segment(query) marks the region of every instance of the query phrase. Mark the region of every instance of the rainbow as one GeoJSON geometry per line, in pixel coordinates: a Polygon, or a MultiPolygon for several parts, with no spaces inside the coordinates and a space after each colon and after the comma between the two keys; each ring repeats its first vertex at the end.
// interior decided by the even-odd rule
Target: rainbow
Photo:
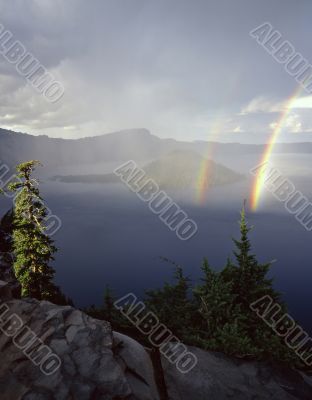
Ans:
{"type": "Polygon", "coordinates": [[[208,189],[210,185],[210,180],[212,172],[211,167],[212,166],[211,161],[211,157],[216,145],[216,139],[221,131],[222,127],[221,121],[216,121],[212,127],[211,136],[208,145],[207,153],[200,165],[199,172],[196,184],[196,197],[197,203],[201,205],[205,204],[207,196],[208,189]]]}
{"type": "MultiPolygon", "coordinates": [[[[199,204],[203,205],[205,202],[209,185],[210,178],[211,174],[211,163],[210,156],[209,158],[205,158],[201,163],[200,168],[197,185],[197,200],[199,204]]],[[[211,154],[212,152],[210,149],[209,153],[211,154]]],[[[213,146],[212,144],[211,147],[213,146]]]]}
{"type": "Polygon", "coordinates": [[[251,194],[250,199],[250,206],[252,211],[256,211],[258,207],[260,198],[262,193],[265,181],[265,172],[266,165],[269,161],[275,144],[281,132],[285,122],[292,108],[294,102],[302,90],[300,85],[294,92],[286,101],[282,111],[276,123],[272,133],[268,142],[266,146],[259,165],[261,165],[253,182],[251,194]]]}

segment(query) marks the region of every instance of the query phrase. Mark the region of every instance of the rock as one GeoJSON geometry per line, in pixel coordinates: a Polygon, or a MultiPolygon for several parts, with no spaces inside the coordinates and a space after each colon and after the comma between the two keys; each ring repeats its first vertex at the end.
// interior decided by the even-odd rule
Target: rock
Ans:
{"type": "Polygon", "coordinates": [[[109,323],[91,318],[82,312],[69,306],[58,306],[46,301],[40,301],[32,299],[11,299],[8,284],[0,281],[0,350],[1,355],[0,372],[0,400],[161,400],[231,400],[312,400],[312,378],[294,370],[264,363],[240,360],[227,357],[219,353],[207,352],[194,347],[187,349],[197,357],[198,361],[197,365],[187,373],[180,373],[175,366],[162,356],[161,361],[158,355],[153,367],[149,354],[138,342],[124,335],[112,331],[109,323]],[[159,388],[156,384],[156,374],[159,388]]]}
{"type": "Polygon", "coordinates": [[[205,400],[209,399],[218,400],[226,400],[230,399],[241,400],[307,400],[312,399],[312,382],[302,374],[295,370],[274,366],[270,366],[264,363],[238,360],[227,357],[221,353],[209,352],[193,347],[189,346],[188,350],[195,354],[198,360],[197,365],[187,373],[183,374],[172,364],[162,356],[162,363],[169,400],[205,400]]]}
{"type": "Polygon", "coordinates": [[[153,365],[150,357],[142,345],[129,337],[113,331],[114,344],[116,349],[115,354],[120,358],[121,364],[133,393],[136,398],[144,400],[159,400],[159,396],[155,381],[153,365]]]}
{"type": "MultiPolygon", "coordinates": [[[[131,339],[121,335],[116,334],[114,339],[125,344],[119,355],[114,354],[113,336],[109,323],[93,319],[82,312],[69,306],[57,306],[46,301],[38,301],[34,299],[25,299],[21,300],[13,299],[0,304],[0,350],[1,354],[0,373],[0,400],[102,400],[128,399],[143,400],[157,400],[156,389],[152,376],[152,367],[144,348],[131,339]],[[24,325],[21,329],[30,328],[52,351],[61,361],[61,366],[48,376],[44,372],[44,357],[37,357],[37,365],[25,354],[25,350],[19,348],[14,344],[18,338],[13,330],[9,331],[9,321],[15,313],[24,325]],[[6,305],[9,309],[4,313],[6,305]],[[8,337],[8,331],[13,335],[8,337]]],[[[23,344],[29,348],[27,341],[23,344]]],[[[3,291],[7,287],[3,284],[3,291]]]]}

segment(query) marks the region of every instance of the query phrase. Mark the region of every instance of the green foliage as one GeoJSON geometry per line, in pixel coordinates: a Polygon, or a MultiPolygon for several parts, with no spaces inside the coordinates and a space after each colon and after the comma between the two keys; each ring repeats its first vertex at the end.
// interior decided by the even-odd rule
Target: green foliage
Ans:
{"type": "Polygon", "coordinates": [[[106,286],[103,299],[103,305],[102,307],[97,309],[93,306],[88,310],[90,315],[91,313],[93,317],[106,320],[107,321],[111,322],[117,319],[120,313],[118,312],[114,306],[114,301],[116,300],[109,286],[106,286]]]}
{"type": "Polygon", "coordinates": [[[4,215],[0,221],[0,263],[12,264],[13,258],[12,260],[13,242],[12,238],[13,228],[13,222],[14,216],[12,208],[4,215]]]}
{"type": "Polygon", "coordinates": [[[251,252],[251,245],[248,237],[250,230],[246,221],[244,208],[242,209],[240,224],[240,240],[234,239],[235,248],[234,252],[235,262],[228,259],[225,267],[219,272],[212,269],[205,258],[203,262],[201,283],[191,290],[192,296],[188,295],[190,285],[181,268],[177,268],[175,284],[166,283],[162,289],[148,292],[147,305],[169,329],[178,334],[179,338],[186,343],[198,346],[204,349],[218,351],[238,357],[277,361],[291,363],[298,366],[300,365],[296,356],[269,327],[250,308],[250,304],[265,295],[269,295],[283,307],[283,311],[286,312],[286,307],[282,302],[279,293],[274,290],[272,280],[267,277],[271,264],[260,264],[251,252]]]}
{"type": "Polygon", "coordinates": [[[12,238],[13,242],[14,262],[13,267],[15,275],[22,287],[22,297],[31,297],[39,299],[49,300],[59,304],[67,303],[68,301],[57,286],[53,283],[53,279],[55,272],[53,268],[49,265],[54,259],[53,255],[57,250],[51,238],[45,234],[45,219],[47,212],[39,192],[37,179],[32,178],[32,173],[38,165],[41,165],[39,161],[33,160],[21,164],[16,167],[17,173],[17,180],[9,184],[8,189],[16,193],[15,200],[12,238]]]}
{"type": "Polygon", "coordinates": [[[186,336],[192,334],[191,330],[191,326],[188,326],[192,315],[195,311],[193,304],[189,301],[190,287],[190,282],[188,278],[184,276],[182,268],[176,264],[175,279],[175,283],[173,284],[165,283],[163,289],[152,290],[146,291],[146,298],[145,303],[148,310],[154,312],[162,323],[169,327],[176,336],[186,336]]]}
{"type": "Polygon", "coordinates": [[[231,281],[227,282],[221,275],[211,269],[206,258],[204,260],[202,268],[204,276],[202,279],[203,284],[195,287],[193,291],[197,306],[204,319],[203,321],[206,329],[206,334],[210,337],[214,333],[218,326],[221,326],[233,316],[235,305],[235,296],[232,292],[232,287],[233,285],[231,281]]]}
{"type": "Polygon", "coordinates": [[[95,305],[85,309],[84,310],[87,314],[94,318],[103,320],[107,321],[111,323],[113,329],[121,332],[128,333],[132,336],[137,336],[137,331],[130,322],[130,321],[121,314],[120,311],[115,308],[114,303],[117,299],[108,285],[106,287],[103,298],[103,304],[99,307],[95,307],[95,305]]]}
{"type": "Polygon", "coordinates": [[[241,235],[240,240],[233,239],[236,249],[234,253],[236,260],[236,266],[229,262],[223,274],[226,279],[233,281],[233,290],[237,296],[236,300],[245,310],[249,309],[250,304],[265,295],[269,295],[276,301],[281,301],[280,296],[272,287],[272,279],[266,278],[271,266],[271,263],[259,264],[254,254],[251,253],[251,245],[248,236],[251,229],[248,226],[245,217],[245,209],[243,208],[241,213],[240,230],[241,235]]]}

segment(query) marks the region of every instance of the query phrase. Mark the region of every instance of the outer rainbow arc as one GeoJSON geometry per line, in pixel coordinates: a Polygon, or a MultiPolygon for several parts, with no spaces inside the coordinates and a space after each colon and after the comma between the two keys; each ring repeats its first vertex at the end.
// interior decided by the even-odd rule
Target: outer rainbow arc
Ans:
{"type": "MultiPolygon", "coordinates": [[[[217,142],[220,134],[225,123],[222,117],[216,116],[212,124],[209,135],[209,142],[206,154],[203,161],[201,162],[196,183],[196,202],[201,205],[205,205],[208,195],[208,191],[210,184],[210,180],[212,172],[211,167],[211,162],[213,154],[217,149],[217,142]]],[[[229,88],[228,94],[225,100],[228,101],[232,99],[236,92],[236,90],[242,80],[238,72],[237,74],[232,74],[232,80],[231,84],[229,88]]],[[[220,108],[219,111],[223,111],[220,108]]]]}
{"type": "Polygon", "coordinates": [[[254,180],[251,194],[250,205],[252,210],[254,211],[258,208],[259,202],[264,186],[265,180],[265,176],[264,172],[266,167],[266,165],[269,161],[275,144],[279,136],[284,125],[286,119],[291,109],[294,102],[301,91],[301,86],[299,86],[286,102],[284,108],[279,117],[279,118],[267,145],[266,146],[260,162],[261,167],[260,167],[256,176],[254,180]]]}

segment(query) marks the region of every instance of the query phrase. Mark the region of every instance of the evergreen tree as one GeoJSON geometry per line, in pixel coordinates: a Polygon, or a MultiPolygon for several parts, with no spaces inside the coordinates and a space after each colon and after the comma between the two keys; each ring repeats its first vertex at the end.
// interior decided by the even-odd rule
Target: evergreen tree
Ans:
{"type": "Polygon", "coordinates": [[[89,308],[86,309],[86,312],[93,317],[96,318],[105,320],[113,324],[113,323],[117,322],[118,318],[121,313],[115,308],[114,303],[116,299],[113,294],[109,286],[107,285],[104,292],[103,303],[104,304],[100,307],[95,307],[95,305],[93,305],[89,308]]]}
{"type": "MultiPolygon", "coordinates": [[[[234,262],[228,258],[225,267],[219,271],[213,270],[205,258],[203,262],[201,283],[192,289],[189,279],[185,276],[181,267],[168,259],[163,259],[175,265],[175,282],[166,284],[160,289],[146,291],[146,309],[155,313],[160,322],[168,328],[180,339],[186,344],[198,346],[206,350],[220,351],[226,354],[241,358],[248,358],[269,361],[277,361],[301,368],[304,366],[297,357],[295,352],[288,348],[282,339],[250,308],[251,304],[266,296],[270,296],[273,301],[281,305],[281,315],[288,312],[281,299],[280,294],[274,289],[272,280],[267,277],[272,263],[260,264],[252,253],[249,236],[250,228],[247,223],[245,213],[245,207],[241,210],[240,231],[240,239],[234,239],[235,248],[234,253],[235,258],[234,262]]],[[[149,345],[145,336],[112,312],[112,305],[113,301],[110,291],[106,291],[103,310],[98,310],[92,307],[89,313],[113,321],[115,328],[133,336],[146,345],[149,345]]]]}
{"type": "Polygon", "coordinates": [[[179,266],[176,266],[176,282],[172,284],[165,283],[162,289],[147,292],[148,296],[147,307],[156,314],[160,321],[173,331],[178,337],[186,343],[198,346],[207,350],[221,351],[229,355],[258,359],[282,361],[299,365],[296,356],[275,333],[250,307],[251,303],[255,302],[265,295],[269,295],[275,301],[283,306],[283,313],[287,311],[281,300],[279,293],[274,290],[271,279],[267,277],[271,263],[260,264],[252,253],[249,237],[250,229],[246,221],[245,208],[241,211],[240,232],[241,236],[239,240],[234,239],[235,249],[234,254],[236,263],[228,259],[225,267],[219,272],[213,270],[205,258],[203,262],[201,283],[192,290],[193,297],[189,296],[190,283],[179,266]]]}
{"type": "Polygon", "coordinates": [[[136,336],[141,341],[145,338],[140,336],[137,330],[129,320],[118,310],[115,308],[114,304],[117,299],[108,285],[107,285],[104,292],[104,301],[102,306],[96,307],[94,304],[83,311],[92,317],[97,319],[104,320],[110,323],[113,329],[128,334],[133,337],[136,336]]]}
{"type": "Polygon", "coordinates": [[[234,265],[229,261],[223,273],[224,278],[228,275],[233,284],[233,290],[236,295],[236,302],[238,303],[246,310],[250,310],[250,304],[265,295],[269,295],[276,301],[281,301],[280,296],[273,288],[272,284],[272,280],[267,277],[271,267],[271,263],[260,264],[257,260],[254,254],[251,253],[251,244],[248,236],[251,229],[246,222],[245,207],[243,207],[241,212],[240,229],[241,236],[239,240],[233,239],[236,249],[234,250],[234,254],[237,265],[234,265]]]}
{"type": "Polygon", "coordinates": [[[117,313],[119,314],[119,311],[115,308],[114,303],[115,300],[112,292],[109,286],[107,284],[104,294],[104,309],[105,319],[107,319],[109,321],[113,321],[117,313]]]}
{"type": "Polygon", "coordinates": [[[194,296],[198,303],[198,308],[205,321],[206,328],[205,330],[207,337],[212,337],[217,328],[224,325],[233,315],[233,311],[235,296],[232,292],[232,282],[227,282],[222,278],[221,274],[212,270],[206,257],[203,262],[202,269],[204,276],[202,279],[202,285],[197,286],[193,291],[194,296]]]}
{"type": "Polygon", "coordinates": [[[15,275],[20,283],[22,288],[22,297],[29,297],[54,301],[57,299],[62,302],[60,290],[54,285],[53,280],[55,272],[53,268],[49,265],[54,259],[53,255],[57,250],[51,238],[45,234],[45,218],[47,214],[44,204],[39,192],[37,179],[32,178],[32,173],[38,165],[41,165],[39,161],[33,160],[21,164],[16,167],[18,179],[9,185],[9,190],[16,192],[14,212],[13,247],[15,256],[14,265],[14,269],[15,275]]]}
{"type": "Polygon", "coordinates": [[[200,345],[207,349],[222,351],[227,354],[242,357],[252,357],[260,359],[272,359],[283,361],[292,362],[296,360],[295,354],[291,352],[278,336],[251,310],[250,305],[265,295],[269,295],[276,302],[282,305],[283,313],[287,311],[280,297],[279,293],[274,290],[272,280],[267,277],[271,264],[260,264],[251,252],[251,246],[249,238],[250,229],[246,221],[244,206],[241,212],[240,229],[241,236],[239,240],[234,239],[235,248],[234,253],[236,265],[228,259],[225,268],[219,272],[214,272],[204,261],[204,284],[195,290],[195,297],[200,294],[202,305],[200,309],[202,315],[207,324],[208,338],[202,335],[200,345]]]}
{"type": "Polygon", "coordinates": [[[146,299],[145,303],[148,310],[154,312],[160,321],[164,324],[176,335],[181,339],[187,341],[190,336],[193,335],[191,321],[192,315],[196,310],[189,297],[190,293],[190,285],[189,278],[185,277],[183,273],[183,269],[179,266],[175,264],[175,272],[174,276],[175,280],[174,284],[165,283],[163,288],[159,289],[146,291],[146,299]]]}
{"type": "Polygon", "coordinates": [[[200,319],[195,322],[200,323],[200,328],[197,332],[197,334],[193,339],[193,343],[207,350],[222,351],[230,355],[242,356],[242,351],[244,351],[244,355],[250,354],[253,350],[252,344],[246,333],[243,329],[242,321],[244,317],[241,313],[240,306],[235,303],[236,296],[233,290],[233,282],[224,278],[221,272],[213,271],[206,258],[204,259],[202,267],[203,274],[202,283],[193,289],[194,298],[197,304],[200,315],[200,319]]]}

